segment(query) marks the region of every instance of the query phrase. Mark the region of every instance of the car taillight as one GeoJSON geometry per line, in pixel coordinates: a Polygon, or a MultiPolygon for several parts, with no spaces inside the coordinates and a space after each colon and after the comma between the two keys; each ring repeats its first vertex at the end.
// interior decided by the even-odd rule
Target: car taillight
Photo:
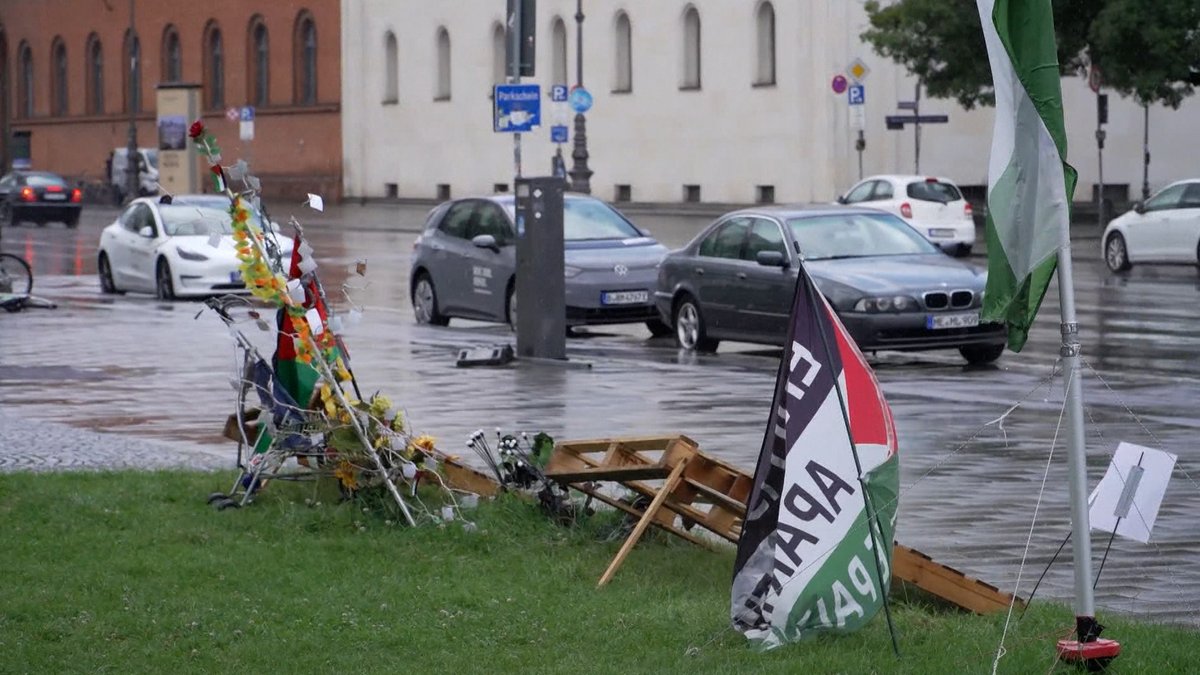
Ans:
{"type": "Polygon", "coordinates": [[[973,218],[973,206],[968,202],[964,204],[964,216],[968,218],[973,218]]]}
{"type": "Polygon", "coordinates": [[[36,196],[34,191],[32,187],[26,186],[21,189],[20,194],[20,198],[24,201],[31,202],[36,200],[36,196]]]}
{"type": "Polygon", "coordinates": [[[900,207],[901,216],[908,219],[912,219],[912,210],[911,205],[907,202],[903,202],[900,207]]]}
{"type": "Polygon", "coordinates": [[[70,199],[71,202],[78,203],[82,201],[82,190],[77,188],[72,191],[70,199]]]}

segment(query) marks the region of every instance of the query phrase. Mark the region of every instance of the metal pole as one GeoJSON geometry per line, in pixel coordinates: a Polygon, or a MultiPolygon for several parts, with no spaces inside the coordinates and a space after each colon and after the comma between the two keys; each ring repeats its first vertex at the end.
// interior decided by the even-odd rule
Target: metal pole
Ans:
{"type": "MultiPolygon", "coordinates": [[[[509,81],[513,84],[520,84],[521,46],[522,24],[522,6],[523,0],[512,0],[512,14],[508,20],[510,52],[511,56],[509,66],[509,81]]],[[[513,133],[515,177],[519,179],[522,175],[521,166],[521,133],[513,133]]]]}
{"type": "Polygon", "coordinates": [[[1143,141],[1144,167],[1142,193],[1143,200],[1149,199],[1150,191],[1148,179],[1148,170],[1150,162],[1150,155],[1148,139],[1148,103],[1143,103],[1144,115],[1144,137],[1143,141]]]}
{"type": "Polygon", "coordinates": [[[1098,152],[1098,175],[1097,204],[1098,232],[1102,233],[1104,229],[1105,225],[1104,181],[1103,174],[1103,153],[1105,138],[1105,132],[1102,126],[1100,115],[1100,99],[1101,95],[1098,87],[1097,92],[1097,121],[1096,136],[1098,152]]]}
{"type": "Polygon", "coordinates": [[[1086,467],[1086,444],[1085,440],[1079,340],[1076,314],[1069,229],[1069,222],[1063,222],[1058,256],[1058,277],[1060,298],[1062,343],[1060,353],[1063,359],[1064,389],[1068,436],[1069,490],[1071,505],[1075,611],[1080,643],[1094,639],[1095,612],[1092,584],[1092,567],[1086,467]]]}
{"type": "MultiPolygon", "coordinates": [[[[587,148],[586,119],[584,113],[576,113],[574,120],[574,137],[572,154],[573,164],[570,173],[571,179],[571,189],[576,192],[590,194],[590,178],[593,173],[588,166],[589,153],[587,148]]],[[[577,0],[577,10],[574,18],[577,26],[576,43],[576,87],[583,87],[583,38],[582,27],[585,16],[582,10],[582,0],[577,0]]]]}
{"type": "Polygon", "coordinates": [[[914,101],[914,136],[914,150],[915,148],[914,164],[915,168],[914,173],[920,174],[920,133],[919,108],[922,84],[919,78],[916,85],[914,101]]]}
{"type": "Polygon", "coordinates": [[[128,45],[130,61],[129,66],[129,114],[126,168],[126,183],[128,199],[133,199],[139,196],[140,177],[137,160],[138,156],[138,147],[136,122],[137,106],[140,84],[139,78],[135,78],[138,68],[138,62],[140,58],[140,49],[136,48],[138,44],[135,22],[135,0],[129,0],[129,32],[128,45]]]}
{"type": "Polygon", "coordinates": [[[856,148],[858,156],[858,179],[862,181],[864,172],[863,165],[863,152],[865,148],[865,142],[864,131],[860,129],[858,132],[858,138],[856,144],[856,148]]]}

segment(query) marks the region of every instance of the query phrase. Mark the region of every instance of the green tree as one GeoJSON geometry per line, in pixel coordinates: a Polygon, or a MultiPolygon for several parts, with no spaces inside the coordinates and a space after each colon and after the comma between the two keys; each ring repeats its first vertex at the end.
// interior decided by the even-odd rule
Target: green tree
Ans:
{"type": "Polygon", "coordinates": [[[1175,109],[1200,83],[1200,3],[1195,0],[1106,0],[1102,9],[1091,24],[1088,34],[1091,59],[1101,69],[1105,85],[1144,104],[1161,103],[1175,109]]]}

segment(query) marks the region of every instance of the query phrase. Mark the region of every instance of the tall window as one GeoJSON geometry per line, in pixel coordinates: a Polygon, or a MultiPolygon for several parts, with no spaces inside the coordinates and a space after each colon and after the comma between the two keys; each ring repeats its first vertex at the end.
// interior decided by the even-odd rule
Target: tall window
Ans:
{"type": "Polygon", "coordinates": [[[104,114],[104,95],[103,58],[102,45],[97,35],[94,33],[89,36],[87,50],[86,101],[86,109],[89,114],[104,114]]]}
{"type": "Polygon", "coordinates": [[[632,92],[632,70],[631,27],[628,15],[622,12],[617,15],[615,27],[616,49],[616,74],[614,92],[632,92]]]}
{"type": "Polygon", "coordinates": [[[27,43],[22,43],[18,52],[19,77],[18,92],[18,113],[21,117],[30,118],[34,116],[34,79],[32,51],[27,43]]]}
{"type": "Polygon", "coordinates": [[[164,31],[162,53],[162,65],[163,81],[168,82],[178,82],[182,80],[182,53],[180,39],[177,29],[172,25],[168,25],[164,31]]]}
{"type": "Polygon", "coordinates": [[[684,35],[683,46],[683,73],[681,85],[681,89],[699,89],[701,85],[701,25],[698,11],[694,6],[690,6],[684,11],[683,22],[684,35]]]}
{"type": "Polygon", "coordinates": [[[756,36],[757,52],[755,85],[772,85],[776,83],[775,21],[775,14],[771,2],[765,1],[759,5],[756,15],[756,36]]]}
{"type": "Polygon", "coordinates": [[[450,39],[447,30],[443,27],[439,27],[436,39],[437,63],[437,86],[434,100],[441,101],[451,100],[451,64],[450,39]]]}
{"type": "Polygon", "coordinates": [[[552,26],[551,49],[551,71],[552,79],[551,84],[568,84],[568,71],[567,36],[565,22],[560,18],[555,18],[552,26]]]}
{"type": "Polygon", "coordinates": [[[314,105],[317,101],[317,34],[314,20],[307,10],[302,10],[297,19],[294,40],[295,68],[294,102],[303,105],[314,105]]]}
{"type": "Polygon", "coordinates": [[[385,72],[383,104],[398,103],[398,46],[394,32],[388,31],[385,35],[385,72]]]}
{"type": "Polygon", "coordinates": [[[255,106],[266,106],[269,102],[269,69],[270,63],[269,40],[267,28],[261,17],[257,16],[251,19],[249,34],[249,86],[248,97],[255,106]]]}
{"type": "Polygon", "coordinates": [[[57,116],[64,116],[68,114],[68,67],[66,47],[61,38],[56,36],[53,42],[51,52],[52,74],[51,80],[52,102],[52,115],[57,116]]]}
{"type": "Polygon", "coordinates": [[[506,32],[503,26],[498,22],[493,25],[492,36],[492,76],[493,84],[501,84],[505,82],[507,77],[506,48],[506,32]]]}
{"type": "Polygon", "coordinates": [[[142,101],[141,80],[142,66],[140,56],[140,39],[126,30],[124,45],[123,74],[124,90],[123,105],[126,112],[132,111],[140,112],[142,108],[142,101]]]}
{"type": "Polygon", "coordinates": [[[225,59],[223,37],[219,27],[215,21],[210,21],[206,28],[204,40],[204,59],[205,101],[207,109],[217,110],[225,107],[225,82],[224,73],[225,59]]]}

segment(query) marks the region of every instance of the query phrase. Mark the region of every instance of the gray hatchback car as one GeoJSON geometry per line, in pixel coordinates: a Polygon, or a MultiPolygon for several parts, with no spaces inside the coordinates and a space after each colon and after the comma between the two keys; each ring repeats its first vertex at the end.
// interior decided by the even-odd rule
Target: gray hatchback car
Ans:
{"type": "MultiPolygon", "coordinates": [[[[515,325],[516,305],[513,287],[516,265],[514,218],[514,200],[510,194],[489,197],[466,198],[443,203],[429,213],[422,233],[415,242],[410,275],[410,293],[417,322],[445,326],[451,317],[503,322],[515,325]]],[[[660,320],[653,299],[658,263],[668,250],[609,205],[589,196],[568,193],[564,198],[566,320],[568,326],[644,322],[654,335],[667,335],[671,329],[660,320]]]]}
{"type": "Polygon", "coordinates": [[[807,270],[862,351],[957,348],[969,363],[989,363],[1000,357],[1006,343],[1006,326],[979,322],[986,271],[946,255],[896,216],[872,209],[838,206],[800,207],[778,206],[732,212],[717,220],[682,249],[670,253],[661,263],[656,298],[662,316],[674,326],[678,343],[687,350],[714,351],[721,339],[772,344],[783,344],[800,266],[807,270]]]}

